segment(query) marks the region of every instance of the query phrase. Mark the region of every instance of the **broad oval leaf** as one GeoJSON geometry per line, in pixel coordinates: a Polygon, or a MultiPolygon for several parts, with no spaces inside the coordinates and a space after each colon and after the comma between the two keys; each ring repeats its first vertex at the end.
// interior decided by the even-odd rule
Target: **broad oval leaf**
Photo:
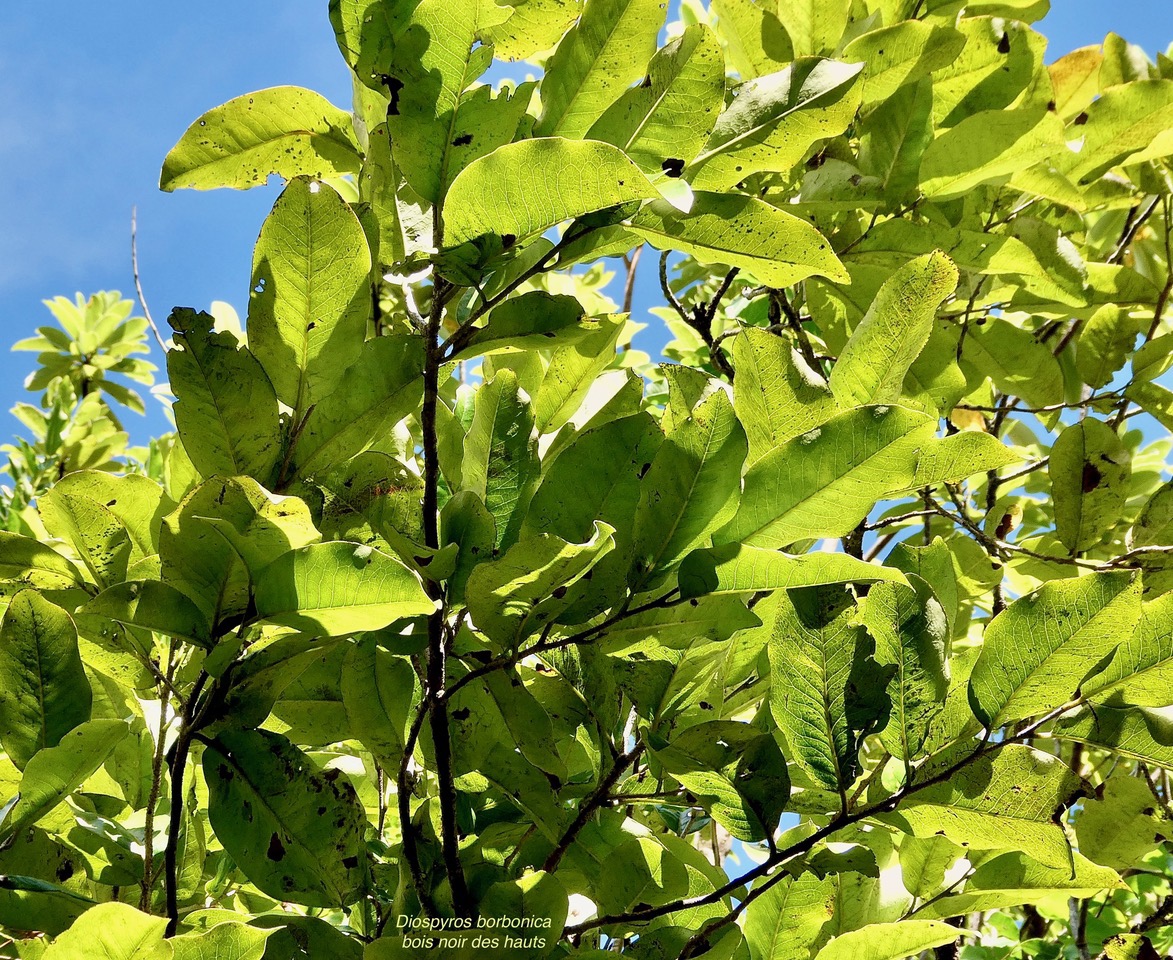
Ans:
{"type": "Polygon", "coordinates": [[[158,580],[125,581],[111,586],[81,608],[77,613],[89,616],[104,617],[126,625],[138,627],[181,638],[205,647],[211,644],[211,627],[205,615],[192,600],[173,586],[158,580]]]}
{"type": "Polygon", "coordinates": [[[665,17],[666,6],[663,0],[588,0],[578,21],[563,37],[546,65],[546,73],[542,83],[542,113],[535,125],[535,136],[561,136],[574,139],[583,138],[591,126],[620,95],[643,74],[645,66],[656,51],[657,38],[665,17]]]}
{"type": "Polygon", "coordinates": [[[1073,552],[1083,551],[1099,543],[1118,522],[1128,495],[1131,475],[1131,455],[1111,426],[1091,416],[1063,430],[1052,448],[1048,469],[1054,506],[1056,533],[1061,542],[1073,552]]]}
{"type": "Polygon", "coordinates": [[[0,743],[13,763],[21,770],[40,749],[56,746],[69,731],[89,720],[91,715],[92,691],[79,654],[76,628],[67,612],[46,600],[34,590],[23,590],[12,599],[0,624],[0,743]]]}
{"type": "Polygon", "coordinates": [[[891,492],[907,488],[915,476],[915,452],[931,438],[936,422],[925,414],[896,406],[871,406],[847,411],[809,432],[787,442],[759,460],[745,475],[745,487],[736,515],[714,538],[719,543],[740,542],[755,546],[782,548],[799,540],[814,537],[837,537],[847,535],[870,511],[876,502],[891,492]]]}
{"type": "Polygon", "coordinates": [[[178,433],[194,466],[203,475],[252,476],[265,485],[272,485],[281,456],[281,433],[276,393],[258,360],[228,332],[213,332],[214,317],[187,309],[177,309],[168,317],[180,348],[168,351],[167,362],[170,385],[178,400],[173,407],[178,433]]]}
{"type": "Polygon", "coordinates": [[[899,399],[907,372],[926,344],[932,331],[937,308],[955,290],[958,280],[958,269],[944,253],[937,251],[910,261],[884,283],[864,318],[853,332],[832,370],[829,385],[837,401],[843,407],[890,402],[899,399]]]}
{"type": "Polygon", "coordinates": [[[1039,716],[1074,699],[1091,674],[1116,647],[1129,638],[1141,615],[1141,581],[1128,572],[1092,574],[1081,579],[1051,582],[1011,604],[987,626],[983,648],[969,681],[969,700],[979,720],[990,729],[1015,720],[1039,716]]]}
{"type": "Polygon", "coordinates": [[[159,187],[167,192],[180,188],[211,189],[222,187],[245,189],[267,183],[270,174],[290,178],[301,175],[320,177],[359,172],[361,160],[351,128],[350,114],[333,106],[319,94],[300,87],[286,86],[262,90],[236,98],[204,114],[192,124],[165,158],[159,187]]]}
{"type": "Polygon", "coordinates": [[[682,213],[664,203],[649,204],[631,220],[630,228],[657,249],[678,251],[689,254],[702,263],[736,266],[772,287],[788,287],[810,276],[822,276],[845,283],[849,277],[825,236],[804,220],[754,197],[697,191],[690,212],[682,213]]]}
{"type": "Polygon", "coordinates": [[[294,424],[299,427],[308,410],[342,384],[348,366],[359,358],[371,309],[370,278],[371,256],[363,229],[353,210],[332,187],[304,178],[296,178],[286,186],[263,225],[254,252],[252,286],[248,314],[249,348],[263,367],[279,399],[292,409],[294,424]]]}
{"type": "Polygon", "coordinates": [[[255,585],[255,601],[259,616],[268,621],[327,636],[341,636],[363,631],[380,629],[399,619],[433,613],[436,606],[424,590],[420,578],[398,560],[372,547],[348,542],[335,541],[308,545],[292,550],[279,557],[260,574],[255,585]]]}
{"type": "Polygon", "coordinates": [[[863,66],[815,58],[797,60],[788,68],[744,83],[730,107],[721,115],[703,149],[687,169],[687,179],[697,190],[726,190],[759,170],[784,172],[801,160],[814,143],[843,133],[853,119],[860,103],[858,81],[863,66]]]}
{"type": "Polygon", "coordinates": [[[0,531],[0,582],[14,583],[42,589],[62,589],[81,585],[84,581],[82,574],[70,560],[50,547],[36,540],[6,531],[0,531]]]}
{"type": "Polygon", "coordinates": [[[119,902],[109,902],[96,905],[84,914],[46,949],[43,955],[46,960],[87,960],[94,957],[101,957],[105,960],[170,960],[175,955],[172,946],[164,937],[167,924],[166,918],[144,914],[128,904],[119,902]]]}
{"type": "Polygon", "coordinates": [[[210,791],[208,816],[216,835],[251,882],[265,893],[281,900],[322,907],[343,907],[360,897],[365,873],[363,837],[366,818],[353,788],[339,770],[318,771],[309,758],[286,738],[269,731],[225,731],[205,747],[202,769],[210,791]]]}
{"type": "Polygon", "coordinates": [[[121,720],[97,719],[82,723],[65,734],[57,745],[39,750],[26,764],[18,789],[16,802],[8,812],[7,818],[0,821],[0,839],[7,839],[25,827],[35,823],[83,784],[103,763],[129,731],[127,723],[121,720]]]}
{"type": "Polygon", "coordinates": [[[649,64],[645,83],[630,88],[596,121],[587,134],[587,138],[612,143],[621,149],[648,174],[677,177],[701,149],[722,107],[725,90],[725,70],[721,47],[714,32],[702,23],[688,26],[681,36],[658,51],[649,64]]]}
{"type": "Polygon", "coordinates": [[[453,181],[444,204],[444,245],[449,248],[485,235],[508,236],[519,242],[575,217],[625,203],[658,197],[659,193],[637,166],[617,147],[594,141],[572,141],[553,136],[510,143],[471,163],[453,181]]]}
{"type": "Polygon", "coordinates": [[[947,923],[934,920],[914,919],[888,923],[872,923],[861,929],[847,932],[833,938],[816,956],[816,960],[902,960],[933,948],[956,942],[966,931],[947,923]]]}

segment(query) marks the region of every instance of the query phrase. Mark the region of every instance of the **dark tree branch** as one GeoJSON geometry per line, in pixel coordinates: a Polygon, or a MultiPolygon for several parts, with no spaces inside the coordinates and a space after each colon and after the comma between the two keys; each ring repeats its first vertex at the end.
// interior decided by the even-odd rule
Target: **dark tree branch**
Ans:
{"type": "Polygon", "coordinates": [[[542,868],[546,873],[556,870],[564,854],[590,820],[596,810],[606,804],[612,790],[624,772],[638,756],[639,746],[638,741],[631,750],[619,755],[609,772],[601,778],[598,785],[591,795],[580,802],[577,816],[560,839],[557,845],[547,858],[542,868]]]}

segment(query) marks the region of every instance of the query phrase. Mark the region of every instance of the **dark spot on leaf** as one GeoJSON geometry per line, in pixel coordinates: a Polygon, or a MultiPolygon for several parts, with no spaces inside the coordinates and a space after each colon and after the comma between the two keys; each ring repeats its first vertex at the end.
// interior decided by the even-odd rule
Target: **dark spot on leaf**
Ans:
{"type": "Polygon", "coordinates": [[[285,849],[276,832],[271,835],[270,842],[267,851],[267,857],[272,861],[278,861],[282,860],[285,854],[285,849]]]}
{"type": "Polygon", "coordinates": [[[116,505],[117,501],[116,499],[112,499],[111,501],[107,502],[106,506],[109,507],[116,505]]]}
{"type": "Polygon", "coordinates": [[[470,709],[466,707],[453,711],[453,718],[462,722],[468,719],[471,713],[470,709]]]}
{"type": "Polygon", "coordinates": [[[507,249],[511,247],[515,244],[517,239],[516,235],[510,234],[503,234],[501,238],[503,247],[507,249]]]}
{"type": "Polygon", "coordinates": [[[553,598],[561,600],[566,596],[568,589],[565,585],[555,588],[552,592],[553,598]]]}
{"type": "Polygon", "coordinates": [[[58,866],[54,874],[59,882],[64,882],[71,878],[74,874],[74,867],[71,859],[64,859],[58,866]]]}
{"type": "Polygon", "coordinates": [[[327,808],[324,806],[319,806],[317,809],[317,816],[323,816],[327,812],[327,808]]]}
{"type": "Polygon", "coordinates": [[[354,869],[358,863],[358,857],[355,855],[352,855],[342,858],[342,865],[347,869],[354,869]]]}
{"type": "Polygon", "coordinates": [[[691,606],[695,608],[699,605],[699,601],[694,598],[689,600],[690,606],[691,606]]]}
{"type": "Polygon", "coordinates": [[[643,464],[638,474],[638,478],[642,479],[649,469],[652,463],[648,462],[643,464]]]}
{"type": "Polygon", "coordinates": [[[472,134],[466,133],[457,137],[451,142],[454,147],[466,146],[472,143],[473,139],[472,134]]]}
{"type": "Polygon", "coordinates": [[[1005,539],[1013,527],[1013,516],[1009,513],[1005,513],[997,525],[995,532],[995,537],[1000,540],[1005,539]]]}
{"type": "Polygon", "coordinates": [[[712,705],[707,701],[703,700],[699,702],[699,707],[703,710],[709,711],[713,709],[712,705]]]}
{"type": "Polygon", "coordinates": [[[677,158],[667,158],[662,163],[662,169],[669,177],[678,178],[682,175],[684,167],[684,160],[677,158]]]}
{"type": "Polygon", "coordinates": [[[1087,112],[1082,112],[1073,119],[1073,124],[1077,126],[1081,126],[1087,123],[1089,118],[1087,112]]]}
{"type": "Polygon", "coordinates": [[[316,328],[316,321],[312,321],[307,324],[306,331],[311,331],[316,328]]]}
{"type": "Polygon", "coordinates": [[[1057,108],[1057,104],[1054,100],[1050,100],[1047,105],[1047,110],[1050,112],[1055,112],[1057,108]]]}
{"type": "Polygon", "coordinates": [[[619,180],[618,183],[618,185],[622,187],[623,186],[625,185],[625,181],[623,180],[619,180]]]}
{"type": "Polygon", "coordinates": [[[1082,492],[1087,493],[1091,492],[1097,488],[1102,480],[1102,473],[1092,464],[1085,462],[1082,473],[1082,492]]]}
{"type": "Polygon", "coordinates": [[[650,88],[652,85],[652,81],[650,75],[646,75],[644,79],[641,84],[641,88],[650,88]]]}
{"type": "Polygon", "coordinates": [[[329,783],[333,783],[341,775],[341,771],[337,768],[332,768],[325,771],[322,775],[324,780],[329,783]]]}

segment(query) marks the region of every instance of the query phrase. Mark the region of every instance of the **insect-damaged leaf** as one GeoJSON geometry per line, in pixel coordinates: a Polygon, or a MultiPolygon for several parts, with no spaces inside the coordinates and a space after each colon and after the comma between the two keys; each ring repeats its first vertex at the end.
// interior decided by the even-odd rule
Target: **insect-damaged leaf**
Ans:
{"type": "Polygon", "coordinates": [[[322,907],[343,907],[360,897],[365,873],[363,838],[365,816],[353,788],[339,770],[318,771],[309,758],[283,736],[265,731],[225,731],[204,748],[203,769],[210,793],[208,816],[217,836],[251,882],[265,893],[282,900],[322,907]]]}

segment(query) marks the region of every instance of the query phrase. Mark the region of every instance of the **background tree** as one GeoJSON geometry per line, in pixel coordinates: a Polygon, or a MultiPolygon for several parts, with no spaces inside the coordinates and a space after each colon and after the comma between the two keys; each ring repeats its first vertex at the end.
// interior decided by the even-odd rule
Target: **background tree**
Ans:
{"type": "MultiPolygon", "coordinates": [[[[13,458],[14,491],[0,538],[0,778],[10,799],[0,820],[0,920],[19,956],[363,957],[895,958],[909,956],[1151,956],[1170,949],[1171,606],[1168,366],[1171,66],[1114,37],[1043,66],[1044,39],[1029,27],[1047,3],[686,3],[665,44],[659,0],[500,4],[479,0],[336,1],[330,19],[356,83],[353,115],[289,86],[247,94],[199,117],[163,162],[164,190],[289,182],[259,233],[246,328],[186,308],[173,311],[167,364],[178,434],[120,472],[117,446],[80,461],[48,439],[79,395],[134,402],[100,371],[150,377],[131,357],[146,328],[110,295],[55,310],[65,330],[41,329],[46,413],[25,414],[43,448],[13,458]],[[621,256],[629,291],[646,243],[657,251],[674,364],[650,367],[598,261],[621,256]],[[542,79],[493,89],[477,83],[494,56],[540,60],[542,79]]],[[[117,422],[105,402],[76,428],[99,439],[117,422]]]]}

